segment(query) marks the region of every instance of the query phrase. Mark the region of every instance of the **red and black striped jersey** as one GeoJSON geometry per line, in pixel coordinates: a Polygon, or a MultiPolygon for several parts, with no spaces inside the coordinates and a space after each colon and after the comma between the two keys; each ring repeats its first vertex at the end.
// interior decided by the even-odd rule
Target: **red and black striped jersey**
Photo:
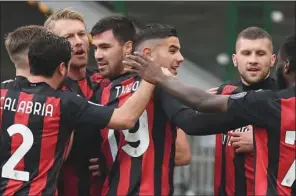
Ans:
{"type": "Polygon", "coordinates": [[[86,124],[90,124],[95,127],[102,128],[107,125],[113,113],[114,109],[100,106],[89,102],[76,94],[71,92],[64,92],[52,89],[47,83],[34,83],[13,81],[8,85],[1,85],[0,124],[1,127],[0,132],[0,167],[0,195],[53,195],[57,194],[56,187],[57,176],[63,161],[65,152],[67,148],[70,136],[73,130],[77,130],[86,124]]]}
{"type": "MultiPolygon", "coordinates": [[[[231,138],[228,134],[229,133],[239,131],[237,132],[242,132],[251,131],[255,128],[251,125],[250,125],[232,130],[229,130],[228,133],[223,134],[217,134],[216,137],[215,160],[214,183],[214,191],[215,195],[237,195],[241,196],[246,195],[254,195],[254,153],[235,153],[234,149],[229,142],[231,138]]],[[[239,93],[245,91],[263,89],[275,89],[276,85],[274,79],[268,78],[260,83],[251,86],[247,86],[240,82],[232,82],[225,84],[221,85],[218,90],[218,94],[229,95],[239,93]]]]}
{"type": "Polygon", "coordinates": [[[239,118],[247,124],[248,123],[256,125],[257,129],[254,129],[255,145],[256,152],[255,161],[255,195],[296,195],[295,170],[296,144],[295,145],[296,131],[296,110],[296,97],[295,99],[296,89],[294,86],[278,92],[267,91],[262,90],[247,92],[249,93],[244,92],[239,94],[230,96],[228,103],[228,113],[239,118]]]}
{"type": "MultiPolygon", "coordinates": [[[[100,160],[105,161],[105,167],[107,171],[106,178],[101,195],[173,195],[173,189],[174,162],[175,154],[176,126],[170,120],[175,113],[187,107],[173,103],[170,98],[165,99],[166,93],[157,87],[155,92],[147,107],[134,128],[129,130],[101,130],[101,138],[102,142],[100,148],[103,149],[100,160]],[[175,106],[176,112],[169,110],[175,106]]],[[[109,106],[120,107],[137,89],[141,80],[137,75],[131,74],[125,74],[111,81],[111,83],[100,91],[101,103],[109,106]]]]}
{"type": "MultiPolygon", "coordinates": [[[[92,176],[89,170],[90,165],[89,160],[91,158],[95,158],[97,153],[97,146],[100,145],[97,135],[98,130],[94,130],[85,125],[83,129],[88,129],[89,134],[86,134],[82,131],[75,132],[72,147],[69,154],[68,158],[63,166],[60,174],[59,185],[59,195],[64,196],[85,196],[98,195],[100,191],[100,186],[102,185],[101,178],[92,176]]],[[[95,69],[91,69],[87,68],[85,77],[80,80],[73,80],[70,78],[65,79],[63,89],[74,92],[89,100],[93,101],[95,100],[94,93],[97,89],[104,85],[108,84],[108,80],[104,79],[100,76],[99,71],[95,69]]]]}

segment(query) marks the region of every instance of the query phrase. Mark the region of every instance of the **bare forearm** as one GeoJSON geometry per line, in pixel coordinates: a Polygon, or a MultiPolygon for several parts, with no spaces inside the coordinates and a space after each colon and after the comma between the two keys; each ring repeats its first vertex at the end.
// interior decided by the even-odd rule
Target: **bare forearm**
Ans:
{"type": "Polygon", "coordinates": [[[163,88],[169,93],[181,101],[185,104],[194,109],[201,112],[225,112],[227,109],[227,104],[228,96],[213,95],[205,91],[195,87],[193,87],[183,84],[176,79],[172,77],[162,76],[157,82],[158,85],[163,88]]]}

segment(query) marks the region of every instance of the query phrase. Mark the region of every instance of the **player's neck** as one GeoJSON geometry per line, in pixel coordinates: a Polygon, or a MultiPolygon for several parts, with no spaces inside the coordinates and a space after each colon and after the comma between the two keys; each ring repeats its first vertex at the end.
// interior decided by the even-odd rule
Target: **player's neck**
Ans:
{"type": "Polygon", "coordinates": [[[34,76],[32,75],[28,77],[29,82],[32,83],[43,83],[43,82],[47,83],[50,87],[54,89],[58,89],[60,85],[60,82],[57,82],[59,81],[53,78],[49,78],[42,76],[34,76]]]}
{"type": "Polygon", "coordinates": [[[68,73],[68,77],[72,79],[73,80],[80,80],[84,78],[85,78],[86,74],[86,66],[80,67],[75,67],[71,66],[68,73]]]}
{"type": "Polygon", "coordinates": [[[30,69],[28,68],[24,69],[18,68],[16,68],[16,76],[22,76],[26,78],[28,78],[30,75],[30,69]]]}
{"type": "MultiPolygon", "coordinates": [[[[251,86],[254,84],[251,84],[246,81],[241,77],[241,82],[246,86],[251,86]]],[[[270,71],[263,80],[259,80],[261,81],[257,83],[260,83],[264,81],[270,76],[270,71]]]]}

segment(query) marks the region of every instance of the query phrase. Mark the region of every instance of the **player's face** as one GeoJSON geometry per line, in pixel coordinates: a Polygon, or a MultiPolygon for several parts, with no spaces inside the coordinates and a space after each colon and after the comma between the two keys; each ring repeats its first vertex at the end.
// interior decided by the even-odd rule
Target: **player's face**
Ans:
{"type": "Polygon", "coordinates": [[[128,53],[125,49],[125,44],[121,44],[116,37],[114,37],[112,30],[108,30],[100,34],[93,36],[92,43],[94,50],[94,55],[97,62],[97,65],[101,76],[108,78],[119,75],[121,74],[124,68],[122,62],[125,54],[129,54],[128,53]]]}
{"type": "Polygon", "coordinates": [[[277,55],[278,61],[276,67],[276,71],[277,87],[280,89],[285,89],[287,87],[287,83],[285,77],[284,68],[287,62],[283,59],[282,58],[280,55],[280,53],[278,53],[278,57],[277,55]]]}
{"type": "Polygon", "coordinates": [[[276,58],[274,54],[272,54],[272,44],[270,40],[264,38],[264,39],[249,40],[249,39],[240,38],[237,42],[236,47],[236,54],[233,54],[233,62],[235,67],[237,67],[243,83],[249,85],[255,84],[263,80],[269,76],[270,72],[270,68],[273,67],[276,58]]]}
{"type": "Polygon", "coordinates": [[[168,68],[168,69],[173,75],[177,75],[177,70],[180,66],[180,65],[184,60],[184,59],[180,51],[180,43],[178,38],[173,36],[162,40],[161,43],[156,46],[151,52],[151,57],[159,64],[163,67],[168,68]]]}
{"type": "Polygon", "coordinates": [[[61,19],[61,20],[56,21],[52,30],[56,35],[63,37],[68,40],[71,44],[72,49],[73,51],[71,61],[71,66],[76,67],[82,67],[86,66],[88,62],[88,58],[89,44],[88,36],[85,25],[84,23],[78,20],[61,19]]]}

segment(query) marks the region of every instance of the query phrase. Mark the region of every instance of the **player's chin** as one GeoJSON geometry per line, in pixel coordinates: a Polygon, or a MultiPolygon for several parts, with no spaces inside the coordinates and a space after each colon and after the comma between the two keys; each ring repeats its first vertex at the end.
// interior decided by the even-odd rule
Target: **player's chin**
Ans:
{"type": "Polygon", "coordinates": [[[246,80],[249,84],[255,84],[261,82],[263,80],[265,80],[263,79],[265,78],[260,75],[256,75],[254,76],[253,74],[252,76],[248,76],[246,80]]]}
{"type": "Polygon", "coordinates": [[[71,66],[76,67],[83,67],[87,65],[88,63],[88,59],[87,58],[81,59],[72,58],[71,61],[71,66]]]}

